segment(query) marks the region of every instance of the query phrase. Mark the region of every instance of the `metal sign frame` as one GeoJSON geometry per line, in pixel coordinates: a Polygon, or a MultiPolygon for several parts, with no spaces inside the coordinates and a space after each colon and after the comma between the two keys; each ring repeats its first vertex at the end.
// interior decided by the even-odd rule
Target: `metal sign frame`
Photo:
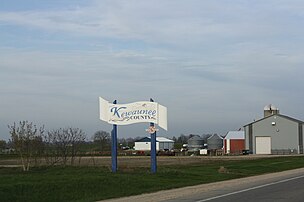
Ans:
{"type": "MultiPolygon", "coordinates": [[[[147,131],[150,133],[151,137],[151,173],[153,173],[153,174],[157,172],[157,160],[156,155],[157,157],[156,148],[156,132],[159,130],[155,128],[155,123],[151,122],[150,123],[149,128],[145,131],[147,131]]],[[[117,172],[117,125],[115,124],[113,124],[113,128],[111,132],[111,164],[112,172],[115,173],[117,172]]],[[[158,106],[160,106],[163,113],[165,109],[165,114],[166,116],[164,120],[162,121],[162,125],[161,125],[166,131],[167,129],[167,112],[166,108],[160,105],[158,106]]],[[[115,100],[114,99],[113,104],[117,104],[117,100],[115,100]]],[[[150,97],[150,102],[154,102],[155,101],[151,98],[150,97]]],[[[101,118],[101,120],[105,121],[105,120],[101,118]]],[[[105,100],[102,101],[105,102],[105,100]]]]}

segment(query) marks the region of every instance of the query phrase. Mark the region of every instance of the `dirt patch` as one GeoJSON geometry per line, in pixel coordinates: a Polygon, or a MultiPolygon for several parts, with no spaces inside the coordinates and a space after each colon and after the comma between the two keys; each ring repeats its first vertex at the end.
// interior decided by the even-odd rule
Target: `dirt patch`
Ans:
{"type": "MultiPolygon", "coordinates": [[[[246,156],[157,156],[157,165],[162,166],[179,165],[204,164],[213,163],[211,162],[219,161],[248,160],[252,159],[278,157],[269,155],[268,156],[254,155],[246,156]]],[[[151,160],[150,156],[119,156],[117,159],[117,163],[119,168],[149,167],[151,160]]],[[[111,157],[82,157],[79,165],[100,166],[107,166],[105,167],[111,166],[111,157]]]]}
{"type": "MultiPolygon", "coordinates": [[[[178,165],[205,164],[211,163],[217,161],[222,161],[245,160],[250,160],[262,158],[270,158],[279,157],[279,155],[246,155],[242,156],[157,156],[157,165],[161,166],[178,165]]],[[[139,167],[139,168],[144,167],[150,167],[150,163],[151,161],[150,156],[118,156],[117,160],[118,168],[122,168],[128,170],[132,170],[132,168],[139,167]]],[[[84,166],[94,166],[111,167],[111,157],[98,157],[79,157],[75,159],[75,165],[84,166]]],[[[19,159],[9,159],[1,160],[0,158],[0,166],[15,166],[20,165],[19,159]]],[[[284,155],[285,158],[288,155],[284,155]]],[[[40,161],[43,163],[43,160],[40,161]]]]}

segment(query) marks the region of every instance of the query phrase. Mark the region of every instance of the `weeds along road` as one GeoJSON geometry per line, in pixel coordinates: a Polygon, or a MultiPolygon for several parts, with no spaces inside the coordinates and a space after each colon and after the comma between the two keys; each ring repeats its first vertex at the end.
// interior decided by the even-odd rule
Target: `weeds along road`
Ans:
{"type": "Polygon", "coordinates": [[[111,202],[129,202],[133,201],[140,202],[144,202],[148,201],[153,202],[163,201],[170,202],[203,202],[208,201],[212,202],[233,201],[244,201],[248,202],[265,201],[298,202],[302,202],[304,197],[304,193],[303,189],[304,185],[304,168],[299,168],[301,169],[290,170],[277,173],[268,174],[232,180],[200,185],[181,188],[171,190],[161,191],[154,193],[116,199],[106,201],[111,202]]]}

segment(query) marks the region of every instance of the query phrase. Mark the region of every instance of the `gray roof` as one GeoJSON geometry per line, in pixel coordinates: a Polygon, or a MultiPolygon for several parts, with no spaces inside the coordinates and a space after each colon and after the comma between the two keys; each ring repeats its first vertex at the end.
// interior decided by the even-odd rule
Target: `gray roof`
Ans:
{"type": "Polygon", "coordinates": [[[255,121],[247,124],[243,126],[245,127],[251,124],[253,124],[266,119],[273,116],[278,116],[292,121],[303,124],[304,122],[300,120],[284,115],[280,114],[275,114],[268,116],[255,121]]]}
{"type": "Polygon", "coordinates": [[[225,139],[243,139],[245,138],[244,131],[229,131],[225,137],[225,139]]]}
{"type": "Polygon", "coordinates": [[[223,137],[222,137],[217,134],[214,134],[211,136],[206,140],[217,139],[223,139],[223,137]]]}

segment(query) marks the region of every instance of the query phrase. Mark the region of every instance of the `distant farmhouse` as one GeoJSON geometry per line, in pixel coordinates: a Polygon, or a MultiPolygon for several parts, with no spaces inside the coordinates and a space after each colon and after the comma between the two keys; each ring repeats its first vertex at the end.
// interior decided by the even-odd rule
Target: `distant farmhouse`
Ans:
{"type": "Polygon", "coordinates": [[[244,126],[245,138],[245,145],[247,151],[248,149],[250,153],[257,154],[303,154],[303,126],[304,122],[279,113],[279,109],[272,105],[268,105],[264,107],[264,116],[263,118],[250,123],[244,126]]]}
{"type": "MultiPolygon", "coordinates": [[[[156,137],[156,149],[157,151],[172,150],[174,147],[174,141],[164,137],[156,137]]],[[[134,149],[140,151],[150,151],[151,149],[151,138],[149,137],[145,137],[135,142],[135,144],[134,149]]]]}

